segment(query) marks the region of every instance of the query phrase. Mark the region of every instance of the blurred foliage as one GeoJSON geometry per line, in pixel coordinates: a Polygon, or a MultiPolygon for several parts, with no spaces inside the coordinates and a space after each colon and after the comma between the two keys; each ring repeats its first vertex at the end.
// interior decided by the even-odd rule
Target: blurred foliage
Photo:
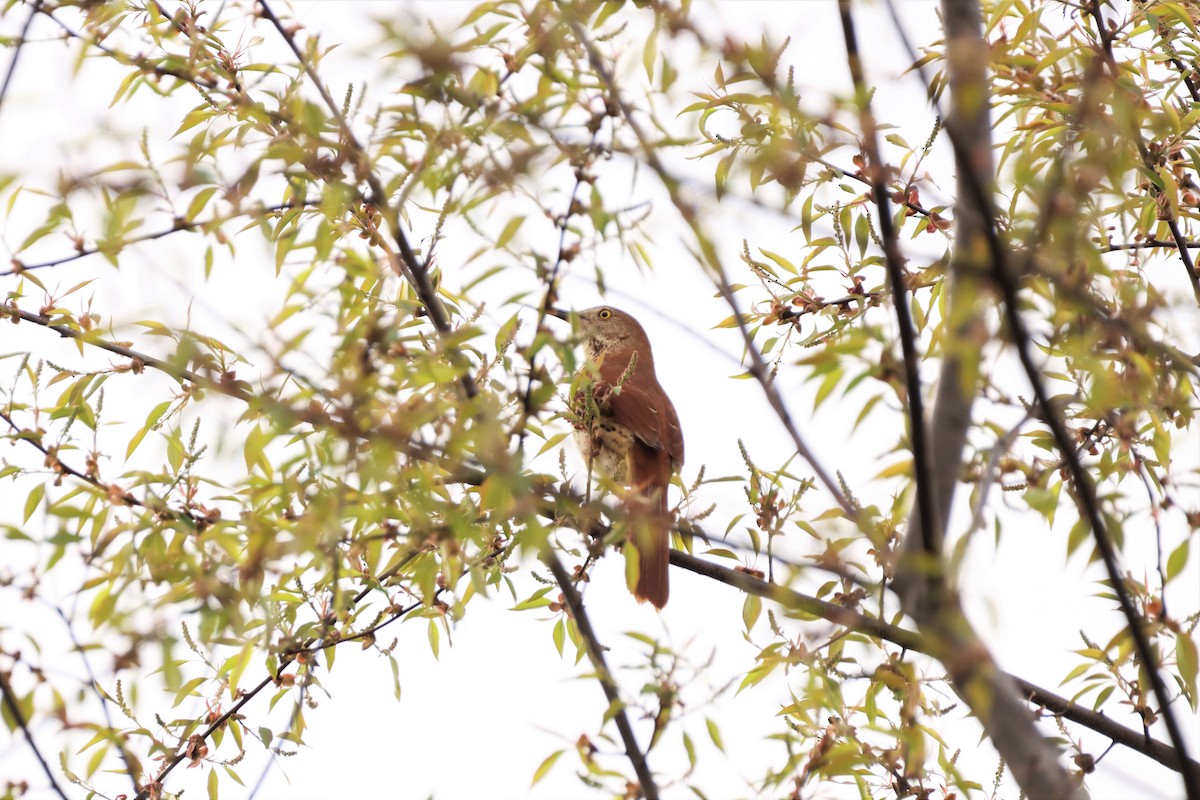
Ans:
{"type": "MultiPolygon", "coordinates": [[[[128,774],[152,797],[171,790],[161,771],[175,759],[209,768],[209,796],[233,790],[247,748],[295,752],[304,739],[306,704],[342,646],[373,648],[396,664],[391,623],[425,624],[435,654],[475,599],[553,612],[545,627],[562,655],[582,656],[580,638],[554,587],[537,583],[534,555],[561,547],[583,575],[603,548],[581,535],[602,511],[572,492],[566,474],[530,462],[567,438],[559,386],[577,367],[569,342],[540,325],[566,271],[588,270],[603,290],[605,264],[624,257],[649,270],[657,225],[674,212],[628,200],[627,165],[661,154],[679,171],[702,169],[711,183],[688,186],[710,204],[733,195],[794,226],[787,252],[744,239],[737,266],[700,259],[732,284],[752,341],[777,376],[813,382],[812,410],[834,401],[851,407],[855,427],[887,418],[884,462],[871,486],[843,487],[860,512],[853,526],[796,462],[764,467],[743,449],[745,504],[711,508],[703,475],[683,491],[681,529],[750,541],[739,553],[713,539],[710,554],[749,572],[786,536],[795,559],[771,559],[770,580],[891,623],[885,591],[912,494],[906,388],[852,99],[801,92],[786,40],[715,35],[691,4],[504,1],[465,6],[454,29],[381,18],[368,53],[375,72],[337,98],[319,77],[334,44],[273,7],[244,1],[218,4],[42,3],[34,28],[64,39],[80,78],[110,86],[112,111],[159,115],[136,142],[113,135],[111,160],[3,176],[8,247],[0,403],[5,493],[24,500],[3,513],[2,605],[52,607],[97,675],[83,688],[46,672],[37,640],[0,621],[0,671],[27,720],[54,719],[91,737],[63,751],[64,776],[106,797],[128,790],[128,774]],[[158,240],[186,242],[191,269],[225,293],[271,283],[260,305],[265,326],[224,342],[183,322],[129,318],[127,309],[95,304],[96,288],[158,240]],[[571,23],[609,57],[647,136],[633,130],[571,23]],[[153,675],[175,699],[204,698],[206,717],[178,716],[141,688],[153,675]],[[55,268],[86,257],[87,280],[67,290],[52,289],[55,268]],[[293,706],[286,726],[272,731],[257,719],[279,701],[293,706]],[[74,338],[75,366],[57,364],[52,330],[74,338]],[[93,693],[121,712],[101,715],[93,693]]],[[[1196,323],[1195,275],[1175,244],[1200,230],[1200,39],[1189,4],[1134,3],[1103,39],[1077,7],[1052,0],[1008,0],[986,6],[1001,237],[1020,265],[1020,293],[1052,393],[1098,486],[1106,519],[1134,563],[1153,550],[1158,566],[1127,575],[1184,711],[1197,705],[1196,606],[1166,608],[1163,589],[1184,576],[1200,525],[1194,445],[1197,357],[1181,350],[1174,327],[1196,323]],[[1119,78],[1097,66],[1109,42],[1119,78]]],[[[994,777],[959,774],[959,743],[944,740],[938,720],[953,707],[936,662],[859,631],[746,596],[741,634],[758,649],[736,691],[758,691],[771,674],[786,674],[792,696],[764,727],[783,755],[752,791],[809,796],[816,781],[853,786],[864,796],[984,796],[994,777]]],[[[998,310],[986,318],[975,419],[961,471],[974,514],[969,530],[949,531],[955,565],[975,532],[1036,514],[1067,555],[1091,548],[1051,437],[1026,398],[1005,380],[1015,362],[998,310]]],[[[942,121],[915,111],[922,132],[886,127],[887,184],[910,259],[905,268],[924,372],[930,377],[948,345],[942,322],[955,217],[942,121]]],[[[724,749],[719,719],[703,716],[703,745],[679,698],[705,669],[639,633],[645,652],[629,702],[654,721],[653,741],[674,736],[691,765],[663,780],[689,783],[697,758],[724,749]]],[[[1075,700],[1158,731],[1123,621],[1103,620],[1086,632],[1070,682],[1075,700]]],[[[633,772],[582,736],[577,748],[579,778],[599,794],[625,795],[633,772]]],[[[944,87],[942,43],[927,43],[919,57],[936,94],[944,87]]],[[[529,761],[535,783],[555,767],[563,751],[529,761]]],[[[8,31],[30,8],[9,3],[4,19],[8,31]]],[[[599,740],[611,720],[577,721],[599,740]]]]}

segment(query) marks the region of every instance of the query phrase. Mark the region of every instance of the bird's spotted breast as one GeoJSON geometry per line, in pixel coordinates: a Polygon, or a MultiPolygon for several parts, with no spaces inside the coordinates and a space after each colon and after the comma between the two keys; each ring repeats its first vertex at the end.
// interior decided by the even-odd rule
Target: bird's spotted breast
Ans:
{"type": "Polygon", "coordinates": [[[599,419],[590,431],[586,429],[575,429],[574,434],[575,442],[586,463],[590,459],[592,473],[618,483],[623,483],[628,481],[627,455],[634,438],[632,431],[627,427],[608,418],[599,419]]]}

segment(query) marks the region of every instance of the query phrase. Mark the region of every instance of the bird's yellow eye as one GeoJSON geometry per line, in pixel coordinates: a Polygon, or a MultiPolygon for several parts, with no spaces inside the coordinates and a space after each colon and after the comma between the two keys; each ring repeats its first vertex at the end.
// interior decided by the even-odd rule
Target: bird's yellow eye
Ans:
{"type": "Polygon", "coordinates": [[[608,319],[613,315],[610,309],[604,308],[599,311],[598,315],[600,319],[608,319]]]}

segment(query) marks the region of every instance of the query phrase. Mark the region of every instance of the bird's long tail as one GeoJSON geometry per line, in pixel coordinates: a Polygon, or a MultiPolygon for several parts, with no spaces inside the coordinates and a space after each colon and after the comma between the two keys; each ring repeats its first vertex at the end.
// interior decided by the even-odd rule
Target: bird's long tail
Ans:
{"type": "Polygon", "coordinates": [[[637,553],[637,574],[632,590],[639,601],[649,601],[658,609],[664,608],[669,596],[668,577],[671,519],[667,503],[667,489],[670,483],[672,468],[669,454],[663,449],[649,447],[637,441],[630,459],[630,482],[632,490],[627,502],[630,524],[629,538],[637,553]]]}

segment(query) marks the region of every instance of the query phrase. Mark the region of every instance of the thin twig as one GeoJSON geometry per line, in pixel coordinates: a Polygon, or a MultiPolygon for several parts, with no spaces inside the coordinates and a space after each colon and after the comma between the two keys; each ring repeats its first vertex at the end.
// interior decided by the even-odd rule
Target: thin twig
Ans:
{"type": "Polygon", "coordinates": [[[13,55],[0,88],[0,108],[2,108],[15,73],[18,62],[26,44],[28,35],[34,19],[41,10],[43,0],[34,0],[31,7],[30,12],[13,47],[13,55]]]}
{"type": "MultiPolygon", "coordinates": [[[[1166,241],[1150,237],[1139,242],[1114,244],[1110,242],[1103,248],[1105,252],[1112,252],[1158,248],[1178,249],[1179,245],[1177,241],[1166,241]]],[[[1200,241],[1188,240],[1183,243],[1187,248],[1194,249],[1200,248],[1200,241]]]]}
{"type": "MultiPolygon", "coordinates": [[[[180,219],[175,221],[173,227],[131,238],[120,243],[121,248],[163,238],[171,234],[183,231],[190,231],[220,222],[226,222],[234,217],[214,218],[208,220],[187,222],[180,219]]],[[[0,272],[0,276],[19,275],[27,271],[55,267],[104,252],[100,247],[92,247],[78,250],[70,255],[32,264],[15,263],[11,269],[0,272]]],[[[257,209],[255,213],[267,214],[310,205],[309,201],[291,202],[257,209]]]]}
{"type": "Polygon", "coordinates": [[[92,333],[81,331],[64,324],[54,323],[50,316],[25,311],[10,304],[6,307],[0,305],[0,316],[8,316],[18,318],[44,327],[54,331],[61,335],[130,359],[133,363],[135,371],[144,367],[149,367],[168,375],[181,382],[188,381],[199,386],[215,389],[241,400],[249,401],[252,395],[246,390],[229,386],[202,377],[193,371],[175,366],[163,360],[106,340],[92,333]]]}
{"type": "MultiPolygon", "coordinates": [[[[224,725],[267,686],[278,684],[286,670],[294,664],[299,653],[308,651],[312,647],[310,643],[282,657],[280,665],[273,675],[268,676],[247,692],[241,695],[238,701],[215,720],[199,735],[201,741],[205,741],[224,725]]],[[[151,783],[141,789],[134,800],[147,800],[153,792],[153,788],[157,786],[161,795],[161,785],[166,776],[188,757],[188,749],[185,745],[171,760],[167,761],[151,783]]],[[[387,622],[392,622],[423,606],[423,601],[418,601],[397,610],[387,622]]],[[[321,643],[319,649],[335,646],[344,640],[321,643]]]]}
{"type": "Polygon", "coordinates": [[[801,457],[809,464],[815,475],[849,519],[858,521],[859,511],[850,501],[805,441],[771,378],[769,369],[751,336],[745,318],[737,304],[733,288],[720,265],[715,248],[700,226],[695,207],[680,194],[680,182],[666,169],[645,132],[620,92],[608,67],[595,44],[577,19],[569,19],[568,23],[578,41],[585,47],[589,60],[638,141],[647,164],[655,172],[676,208],[697,238],[704,256],[711,266],[719,293],[731,309],[751,362],[748,371],[758,382],[801,457]]]}
{"type": "Polygon", "coordinates": [[[3,701],[17,725],[23,733],[32,752],[41,766],[55,793],[63,800],[68,800],[67,797],[37,745],[33,737],[21,708],[4,672],[0,670],[0,692],[3,696],[3,701]]]}
{"type": "Polygon", "coordinates": [[[886,270],[892,293],[904,365],[917,507],[923,546],[926,554],[935,557],[940,554],[942,535],[932,488],[932,469],[925,426],[924,402],[920,380],[915,328],[909,306],[905,282],[904,263],[891,213],[885,182],[887,167],[881,159],[876,122],[870,108],[868,92],[849,0],[839,0],[839,10],[849,67],[859,105],[866,154],[869,161],[867,168],[879,217],[879,224],[882,236],[886,270]]]}
{"type": "MultiPolygon", "coordinates": [[[[153,64],[143,56],[126,54],[108,47],[96,38],[90,38],[73,29],[54,16],[55,6],[42,12],[64,31],[66,35],[100,51],[122,65],[135,67],[143,71],[164,77],[170,77],[195,87],[203,92],[212,93],[219,93],[229,98],[233,94],[224,88],[218,80],[202,77],[176,69],[153,64]]],[[[220,68],[215,64],[210,67],[214,69],[220,68]]]]}
{"type": "MultiPolygon", "coordinates": [[[[576,212],[576,200],[579,190],[588,178],[586,171],[597,143],[600,126],[598,121],[593,127],[584,158],[576,167],[575,181],[567,201],[567,208],[558,220],[559,234],[556,258],[546,281],[546,290],[539,308],[534,330],[534,336],[530,344],[530,351],[536,345],[547,316],[557,301],[558,282],[563,265],[567,263],[566,252],[566,239],[570,220],[576,212]]],[[[529,369],[528,381],[522,399],[522,412],[513,432],[518,438],[517,450],[522,451],[527,433],[527,424],[534,411],[532,397],[537,380],[536,351],[528,357],[529,369]]]]}
{"type": "Polygon", "coordinates": [[[74,649],[79,655],[88,677],[88,686],[99,702],[108,730],[113,733],[111,743],[115,745],[119,755],[133,784],[133,789],[135,793],[139,790],[138,777],[134,767],[133,760],[126,747],[127,738],[116,731],[108,708],[110,701],[99,688],[99,683],[85,649],[77,638],[71,621],[63,610],[56,607],[55,610],[63,622],[74,649]]]}
{"type": "MultiPolygon", "coordinates": [[[[298,45],[293,31],[283,25],[266,0],[257,0],[263,15],[272,25],[294,54],[300,66],[313,84],[337,124],[347,150],[372,191],[371,202],[383,211],[391,229],[400,254],[402,272],[415,289],[424,306],[428,316],[441,337],[446,338],[452,331],[445,308],[431,279],[427,262],[417,258],[401,224],[399,210],[390,202],[384,187],[368,158],[364,149],[354,135],[340,106],[334,99],[310,62],[298,45]]],[[[466,396],[473,399],[479,392],[471,372],[464,370],[460,376],[459,381],[466,396]]]]}
{"type": "MultiPolygon", "coordinates": [[[[6,306],[0,303],[0,319],[6,316],[28,321],[84,343],[132,359],[134,370],[147,367],[160,371],[181,382],[188,382],[200,388],[216,392],[254,406],[258,410],[269,410],[284,417],[292,423],[305,423],[317,428],[332,431],[347,438],[380,440],[389,442],[402,452],[437,463],[444,461],[444,453],[414,437],[410,431],[390,425],[377,425],[366,430],[350,415],[341,418],[332,416],[316,403],[297,408],[290,406],[271,397],[252,393],[246,383],[228,378],[210,379],[192,371],[174,366],[170,362],[106,340],[91,332],[86,333],[53,321],[50,317],[21,310],[11,302],[6,306]]],[[[479,485],[485,476],[477,466],[467,466],[444,478],[444,482],[479,485]]],[[[104,488],[103,483],[97,483],[98,488],[104,488]]]]}
{"type": "Polygon", "coordinates": [[[984,527],[984,515],[991,489],[998,479],[1000,471],[999,466],[1000,462],[1018,438],[1022,428],[1033,416],[1032,411],[1027,411],[1010,430],[996,440],[993,445],[978,488],[978,494],[973,505],[971,521],[967,528],[968,535],[984,527]]]}
{"type": "Polygon", "coordinates": [[[636,773],[646,800],[658,800],[658,789],[652,774],[638,745],[617,686],[603,656],[603,650],[586,614],[581,598],[576,590],[571,577],[553,551],[547,549],[542,556],[543,561],[548,565],[563,593],[565,603],[585,644],[586,651],[609,703],[609,712],[613,718],[625,747],[626,753],[636,773]]]}

